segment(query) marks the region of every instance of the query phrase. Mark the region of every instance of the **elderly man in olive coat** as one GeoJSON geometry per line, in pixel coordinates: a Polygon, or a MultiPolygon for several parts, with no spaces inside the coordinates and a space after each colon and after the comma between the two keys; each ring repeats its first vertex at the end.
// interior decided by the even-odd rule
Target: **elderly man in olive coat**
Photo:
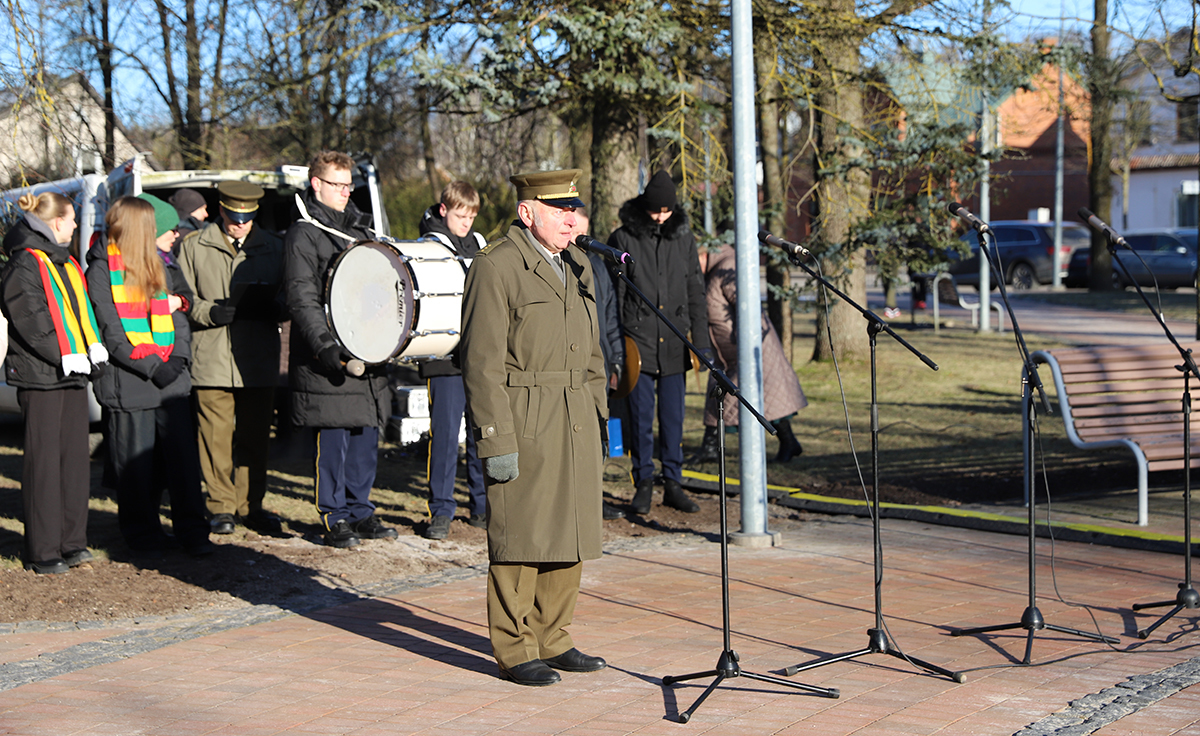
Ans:
{"type": "Polygon", "coordinates": [[[502,677],[524,685],[549,685],[561,680],[555,669],[583,673],[604,668],[604,659],[579,653],[566,629],[571,623],[580,582],[582,561],[601,556],[602,424],[606,419],[605,374],[599,338],[593,273],[587,256],[579,251],[567,252],[575,226],[575,209],[582,206],[574,185],[579,170],[519,174],[511,179],[517,189],[519,223],[477,255],[465,283],[460,354],[467,401],[486,477],[489,551],[488,616],[490,637],[502,677]]]}

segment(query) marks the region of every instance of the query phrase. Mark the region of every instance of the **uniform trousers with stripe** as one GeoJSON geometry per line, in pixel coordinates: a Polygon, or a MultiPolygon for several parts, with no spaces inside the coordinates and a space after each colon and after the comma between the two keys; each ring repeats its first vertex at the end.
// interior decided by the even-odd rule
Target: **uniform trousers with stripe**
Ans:
{"type": "Polygon", "coordinates": [[[375,507],[368,496],[375,479],[378,459],[378,428],[373,426],[350,428],[319,428],[315,434],[315,467],[316,505],[325,529],[330,530],[338,521],[345,520],[352,524],[373,515],[375,507]]]}
{"type": "MultiPolygon", "coordinates": [[[[431,498],[429,505],[430,516],[453,517],[457,506],[453,496],[458,461],[459,431],[466,407],[466,400],[462,377],[457,375],[431,377],[428,381],[431,425],[431,435],[429,447],[428,474],[431,498]]],[[[482,515],[486,513],[486,493],[481,462],[477,455],[476,441],[468,417],[466,437],[466,466],[468,487],[471,499],[471,513],[482,515]]]]}

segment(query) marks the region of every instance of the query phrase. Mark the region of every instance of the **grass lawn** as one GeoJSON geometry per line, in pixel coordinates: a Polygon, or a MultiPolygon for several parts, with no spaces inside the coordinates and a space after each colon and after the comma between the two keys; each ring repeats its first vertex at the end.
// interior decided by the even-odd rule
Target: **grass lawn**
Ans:
{"type": "MultiPolygon", "coordinates": [[[[978,503],[1020,497],[1022,490],[1021,363],[1012,333],[983,335],[962,327],[933,333],[932,329],[909,329],[900,334],[940,366],[934,372],[884,333],[878,336],[878,370],[880,483],[884,500],[914,503],[978,503]]],[[[828,495],[862,497],[850,441],[852,436],[866,486],[870,488],[870,365],[866,362],[840,365],[841,383],[833,364],[808,361],[814,340],[812,314],[798,314],[793,360],[810,405],[791,420],[805,453],[787,464],[771,463],[778,446],[775,438],[766,437],[768,482],[828,495]],[[850,414],[848,434],[842,391],[850,414]]],[[[1052,489],[1062,493],[1097,482],[1136,485],[1135,465],[1127,453],[1082,452],[1069,444],[1056,406],[1054,415],[1041,417],[1042,440],[1052,489]]],[[[701,442],[703,395],[689,375],[688,416],[685,426],[685,452],[692,452],[701,442]]],[[[730,475],[738,476],[738,434],[727,434],[730,475]]],[[[1055,397],[1048,367],[1040,370],[1051,400],[1055,397]]],[[[1030,350],[1058,348],[1053,342],[1030,343],[1030,350]]],[[[714,463],[694,468],[715,473],[714,463]]]]}

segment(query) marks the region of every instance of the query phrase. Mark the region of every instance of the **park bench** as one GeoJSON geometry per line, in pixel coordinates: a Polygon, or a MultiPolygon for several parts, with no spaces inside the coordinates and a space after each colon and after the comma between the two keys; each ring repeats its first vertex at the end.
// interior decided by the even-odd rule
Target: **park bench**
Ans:
{"type": "MultiPolygon", "coordinates": [[[[933,306],[935,333],[940,332],[940,306],[944,304],[969,310],[971,312],[972,326],[978,328],[979,320],[980,301],[970,302],[964,300],[958,290],[955,281],[950,274],[943,271],[936,274],[933,279],[934,284],[933,293],[933,306]]],[[[990,300],[990,306],[996,313],[998,332],[1003,333],[1004,329],[1003,307],[997,296],[990,300]]]]}
{"type": "MultiPolygon", "coordinates": [[[[1050,366],[1060,409],[1068,437],[1075,446],[1084,449],[1127,448],[1133,453],[1138,466],[1138,524],[1145,526],[1148,520],[1147,473],[1184,468],[1183,415],[1182,411],[1183,375],[1175,366],[1183,364],[1178,351],[1164,339],[1158,344],[1130,346],[1065,348],[1033,352],[1031,360],[1050,366]]],[[[1192,467],[1200,463],[1200,425],[1199,421],[1192,428],[1192,467]]],[[[1183,348],[1200,349],[1200,343],[1184,343],[1183,348]]],[[[1192,380],[1191,390],[1200,390],[1200,382],[1192,380]]]]}

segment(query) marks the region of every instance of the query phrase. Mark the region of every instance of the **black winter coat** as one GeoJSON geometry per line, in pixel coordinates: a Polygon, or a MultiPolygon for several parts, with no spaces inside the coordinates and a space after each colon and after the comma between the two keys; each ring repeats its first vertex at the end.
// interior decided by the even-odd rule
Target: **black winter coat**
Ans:
{"type": "Polygon", "coordinates": [[[625,345],[614,286],[605,261],[600,255],[592,253],[587,256],[591,262],[594,275],[598,318],[600,333],[600,343],[605,362],[606,377],[611,377],[614,373],[622,368],[625,358],[625,345]]]}
{"type": "MultiPolygon", "coordinates": [[[[129,412],[156,409],[167,399],[189,396],[191,387],[190,376],[186,370],[165,388],[159,389],[150,378],[166,363],[156,355],[133,359],[132,352],[134,347],[127,337],[113,301],[106,243],[101,239],[88,251],[86,275],[89,293],[104,344],[110,354],[109,366],[94,382],[93,389],[98,402],[108,410],[129,412]]],[[[191,360],[191,339],[188,319],[181,310],[171,314],[175,333],[172,357],[179,356],[190,366],[191,360]]],[[[168,290],[174,294],[181,294],[190,302],[192,298],[187,282],[177,265],[165,263],[168,290]]]]}
{"type": "MultiPolygon", "coordinates": [[[[289,384],[291,389],[293,422],[300,426],[327,428],[383,427],[390,415],[391,404],[385,365],[368,366],[363,377],[351,377],[342,370],[332,375],[326,373],[317,357],[323,349],[337,344],[326,318],[324,296],[333,260],[354,243],[298,219],[288,230],[285,240],[284,288],[288,307],[292,315],[289,351],[289,384]]],[[[351,202],[342,213],[318,202],[309,188],[301,196],[308,214],[321,224],[362,240],[370,240],[366,229],[370,220],[351,202]]]]}
{"type": "MultiPolygon", "coordinates": [[[[483,239],[473,230],[464,238],[460,238],[450,232],[440,212],[440,205],[435,204],[425,212],[419,225],[419,232],[422,237],[434,237],[454,250],[462,258],[473,259],[485,243],[480,243],[483,239]]],[[[419,364],[419,376],[424,379],[440,376],[462,375],[457,347],[451,354],[441,359],[424,361],[419,364]]]]}
{"type": "MultiPolygon", "coordinates": [[[[5,381],[16,388],[41,390],[85,387],[89,378],[80,374],[62,375],[61,354],[36,258],[29,250],[39,250],[48,254],[63,283],[69,285],[67,269],[69,254],[67,246],[55,243],[22,220],[4,238],[3,249],[10,257],[0,284],[3,312],[9,323],[9,346],[5,366],[5,381]]],[[[77,315],[83,320],[87,318],[85,305],[76,304],[73,293],[68,290],[68,296],[77,315]]]]}
{"type": "MultiPolygon", "coordinates": [[[[696,241],[689,227],[686,213],[677,209],[664,224],[655,223],[634,199],[626,202],[618,212],[623,225],[610,236],[609,245],[632,255],[635,263],[625,270],[631,281],[687,336],[701,350],[712,348],[708,330],[704,280],[700,271],[696,241]]],[[[616,283],[624,333],[633,338],[641,354],[642,372],[657,375],[671,375],[685,372],[691,368],[691,358],[685,345],[624,282],[616,283]]]]}

